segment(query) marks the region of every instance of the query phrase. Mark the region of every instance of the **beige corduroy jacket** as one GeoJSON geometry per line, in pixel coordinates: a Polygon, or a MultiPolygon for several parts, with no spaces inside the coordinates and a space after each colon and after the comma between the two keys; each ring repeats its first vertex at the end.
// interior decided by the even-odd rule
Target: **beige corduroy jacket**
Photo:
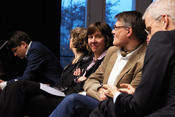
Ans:
{"type": "MultiPolygon", "coordinates": [[[[95,73],[91,74],[87,81],[86,81],[84,85],[84,89],[88,95],[95,98],[99,100],[99,96],[97,91],[101,86],[102,83],[105,84],[107,83],[109,76],[116,61],[117,57],[117,51],[120,51],[118,47],[112,46],[114,47],[109,48],[105,57],[105,58],[95,73]]],[[[137,87],[141,79],[142,71],[146,49],[146,44],[142,44],[140,48],[132,55],[123,69],[115,82],[115,84],[118,88],[121,83],[128,83],[132,85],[133,87],[137,87]]]]}

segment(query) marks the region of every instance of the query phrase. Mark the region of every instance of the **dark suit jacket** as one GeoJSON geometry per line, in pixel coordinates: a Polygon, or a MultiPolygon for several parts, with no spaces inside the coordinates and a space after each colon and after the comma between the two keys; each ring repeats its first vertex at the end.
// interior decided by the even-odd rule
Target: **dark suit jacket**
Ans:
{"type": "MultiPolygon", "coordinates": [[[[31,45],[26,56],[27,61],[27,65],[22,76],[17,77],[16,79],[21,80],[28,80],[45,83],[48,84],[54,84],[58,83],[60,71],[60,67],[58,63],[58,60],[54,54],[46,47],[40,43],[38,42],[34,42],[34,40],[31,44],[31,45]]],[[[11,80],[7,83],[15,81],[13,80],[11,80]]]]}
{"type": "Polygon", "coordinates": [[[175,116],[175,30],[171,31],[167,31],[157,33],[153,36],[147,49],[144,63],[143,74],[142,79],[140,84],[136,90],[134,95],[120,94],[116,101],[115,106],[117,117],[126,116],[144,116],[146,115],[159,117],[163,116],[170,117],[175,116]]]}

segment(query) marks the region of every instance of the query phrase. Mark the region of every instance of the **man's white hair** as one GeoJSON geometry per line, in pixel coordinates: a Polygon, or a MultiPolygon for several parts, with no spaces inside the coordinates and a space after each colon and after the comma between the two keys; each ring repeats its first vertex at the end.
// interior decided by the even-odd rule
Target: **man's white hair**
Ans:
{"type": "Polygon", "coordinates": [[[153,2],[152,2],[146,10],[143,16],[143,18],[144,20],[146,16],[150,16],[154,19],[156,20],[158,18],[162,15],[168,15],[173,21],[175,24],[175,0],[157,0],[153,2]]]}

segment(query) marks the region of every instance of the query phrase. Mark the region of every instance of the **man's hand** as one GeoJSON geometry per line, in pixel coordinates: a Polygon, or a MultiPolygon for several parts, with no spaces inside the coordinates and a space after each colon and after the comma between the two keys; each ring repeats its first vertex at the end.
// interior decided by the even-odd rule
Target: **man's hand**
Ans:
{"type": "Polygon", "coordinates": [[[129,84],[120,84],[120,88],[118,90],[123,93],[132,94],[135,92],[135,88],[133,87],[129,84]]]}
{"type": "Polygon", "coordinates": [[[2,90],[7,86],[7,82],[3,80],[0,80],[0,89],[2,90]]]}
{"type": "Polygon", "coordinates": [[[100,99],[100,101],[103,101],[107,99],[107,97],[105,93],[106,93],[106,90],[104,88],[100,88],[98,91],[100,99]]]}
{"type": "Polygon", "coordinates": [[[106,94],[104,94],[110,97],[113,98],[117,91],[118,92],[119,92],[116,86],[113,86],[105,84],[104,86],[103,84],[103,88],[106,90],[106,94]]]}
{"type": "Polygon", "coordinates": [[[0,83],[4,82],[4,80],[0,80],[0,83]]]}
{"type": "MultiPolygon", "coordinates": [[[[1,80],[0,79],[0,84],[5,81],[1,80]]],[[[0,87],[0,91],[2,91],[1,85],[0,87]]]]}

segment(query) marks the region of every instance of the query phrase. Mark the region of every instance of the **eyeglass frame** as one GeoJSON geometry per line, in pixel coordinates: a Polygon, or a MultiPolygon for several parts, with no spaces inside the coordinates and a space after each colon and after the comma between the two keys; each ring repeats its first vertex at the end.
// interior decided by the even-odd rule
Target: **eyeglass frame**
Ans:
{"type": "Polygon", "coordinates": [[[114,25],[113,27],[115,31],[120,28],[130,28],[127,26],[118,26],[114,25]]]}
{"type": "MultiPolygon", "coordinates": [[[[148,35],[151,34],[151,27],[147,27],[144,29],[145,31],[148,35]],[[148,28],[149,28],[149,29],[148,30],[148,28]]],[[[156,18],[155,19],[154,24],[156,21],[160,21],[160,18],[163,16],[161,15],[156,18]]]]}

